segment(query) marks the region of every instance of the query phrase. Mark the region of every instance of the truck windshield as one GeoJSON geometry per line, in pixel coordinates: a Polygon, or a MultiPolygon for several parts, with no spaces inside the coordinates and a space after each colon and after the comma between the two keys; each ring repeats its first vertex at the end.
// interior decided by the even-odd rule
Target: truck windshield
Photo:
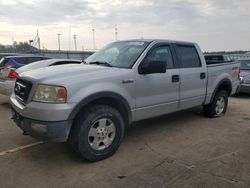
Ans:
{"type": "Polygon", "coordinates": [[[242,69],[250,70],[250,60],[246,61],[241,61],[241,69],[244,70],[242,69]]]}
{"type": "Polygon", "coordinates": [[[88,64],[95,64],[105,66],[124,68],[131,68],[139,57],[149,44],[151,42],[137,41],[123,41],[121,42],[115,42],[105,47],[99,51],[88,57],[85,61],[88,64]]]}
{"type": "Polygon", "coordinates": [[[0,67],[4,66],[5,64],[5,58],[4,57],[0,59],[0,67]]]}

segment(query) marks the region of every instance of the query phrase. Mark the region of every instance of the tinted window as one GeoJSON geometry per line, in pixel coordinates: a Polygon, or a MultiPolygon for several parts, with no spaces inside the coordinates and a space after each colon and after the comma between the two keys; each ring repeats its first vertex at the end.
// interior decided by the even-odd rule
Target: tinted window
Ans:
{"type": "Polygon", "coordinates": [[[20,57],[16,58],[12,58],[18,63],[21,64],[27,64],[28,62],[27,58],[25,57],[20,57]]]}
{"type": "Polygon", "coordinates": [[[45,59],[42,57],[17,57],[19,58],[14,58],[14,59],[17,63],[25,65],[33,62],[39,61],[45,59]]]}
{"type": "Polygon", "coordinates": [[[27,58],[28,60],[29,61],[25,64],[27,64],[38,61],[43,60],[43,58],[39,57],[31,57],[27,58]]]}
{"type": "Polygon", "coordinates": [[[223,61],[224,59],[222,55],[208,55],[204,57],[206,58],[205,59],[208,61],[223,61]]]}
{"type": "Polygon", "coordinates": [[[250,70],[250,59],[249,61],[245,60],[247,61],[241,61],[241,69],[245,69],[250,70]]]}
{"type": "Polygon", "coordinates": [[[178,46],[176,47],[177,51],[177,55],[180,62],[183,68],[189,68],[196,67],[200,67],[201,65],[200,59],[197,52],[195,47],[193,46],[178,46]]]}
{"type": "Polygon", "coordinates": [[[158,47],[153,50],[149,55],[148,58],[148,62],[151,61],[162,61],[166,63],[167,64],[167,68],[169,69],[174,68],[174,65],[171,53],[170,48],[169,46],[164,46],[162,47],[158,47]]]}

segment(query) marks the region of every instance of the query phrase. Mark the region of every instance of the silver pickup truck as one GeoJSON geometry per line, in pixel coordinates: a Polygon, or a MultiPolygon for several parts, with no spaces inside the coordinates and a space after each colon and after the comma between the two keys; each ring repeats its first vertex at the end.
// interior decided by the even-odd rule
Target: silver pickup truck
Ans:
{"type": "Polygon", "coordinates": [[[53,141],[68,141],[75,150],[79,152],[82,157],[90,161],[101,160],[110,156],[117,150],[123,138],[125,127],[133,122],[174,112],[198,106],[203,106],[205,115],[209,117],[220,117],[226,113],[229,96],[236,93],[239,85],[239,63],[233,62],[222,64],[207,65],[202,52],[196,43],[164,40],[130,40],[112,43],[86,59],[85,64],[75,65],[64,65],[39,69],[22,73],[16,81],[14,92],[11,97],[12,117],[16,124],[28,135],[41,139],[53,141]]]}

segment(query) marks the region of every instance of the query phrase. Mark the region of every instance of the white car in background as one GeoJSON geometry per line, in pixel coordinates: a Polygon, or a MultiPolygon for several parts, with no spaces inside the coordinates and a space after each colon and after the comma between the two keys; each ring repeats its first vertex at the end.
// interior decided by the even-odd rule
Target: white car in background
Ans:
{"type": "Polygon", "coordinates": [[[83,62],[81,60],[61,59],[50,59],[48,60],[44,60],[35,62],[24,66],[18,69],[15,69],[7,66],[7,67],[0,69],[0,94],[10,96],[14,90],[15,81],[19,74],[24,73],[22,72],[30,71],[36,69],[52,66],[68,64],[79,64],[83,62]]]}

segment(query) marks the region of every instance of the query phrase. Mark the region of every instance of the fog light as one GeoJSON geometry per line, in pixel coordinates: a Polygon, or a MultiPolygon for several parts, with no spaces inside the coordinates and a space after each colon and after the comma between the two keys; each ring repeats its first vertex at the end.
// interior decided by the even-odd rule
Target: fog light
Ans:
{"type": "Polygon", "coordinates": [[[42,133],[46,133],[47,131],[47,126],[42,124],[36,123],[32,122],[34,123],[31,123],[31,129],[36,132],[42,133]]]}

